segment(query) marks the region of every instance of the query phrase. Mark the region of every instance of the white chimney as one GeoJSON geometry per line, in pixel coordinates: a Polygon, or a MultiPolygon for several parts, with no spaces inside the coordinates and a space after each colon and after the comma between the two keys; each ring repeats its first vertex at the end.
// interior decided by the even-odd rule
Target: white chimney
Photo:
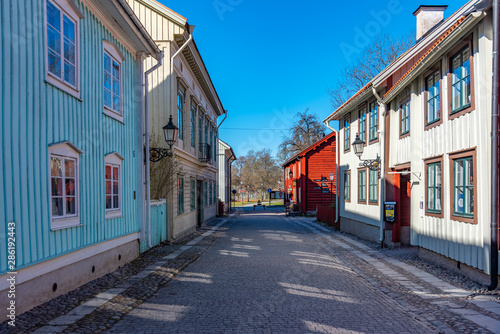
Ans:
{"type": "Polygon", "coordinates": [[[416,39],[417,41],[444,19],[444,12],[448,6],[444,5],[421,5],[413,14],[416,18],[417,23],[416,34],[416,39]]]}

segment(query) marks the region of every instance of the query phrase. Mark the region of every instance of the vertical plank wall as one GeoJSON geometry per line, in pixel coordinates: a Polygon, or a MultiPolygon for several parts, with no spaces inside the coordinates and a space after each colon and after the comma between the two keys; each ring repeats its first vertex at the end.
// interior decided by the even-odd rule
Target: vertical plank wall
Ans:
{"type": "MultiPolygon", "coordinates": [[[[16,222],[17,244],[17,267],[22,268],[78,249],[138,231],[137,201],[133,195],[138,183],[140,161],[137,154],[139,147],[136,141],[136,103],[135,99],[136,65],[134,56],[115,39],[80,1],[78,5],[85,17],[80,22],[80,77],[81,101],[45,82],[44,33],[44,0],[20,0],[16,1],[2,1],[0,9],[0,31],[3,46],[0,52],[0,64],[2,112],[0,122],[1,129],[0,178],[0,239],[4,240],[7,222],[12,221],[16,222]],[[80,157],[79,171],[80,191],[80,218],[82,226],[52,231],[50,226],[49,167],[48,146],[63,141],[69,141],[83,151],[80,157]],[[103,38],[119,46],[126,58],[122,65],[124,124],[103,115],[103,38]],[[109,220],[105,220],[104,193],[104,156],[115,151],[125,158],[122,165],[122,217],[109,220]]],[[[5,247],[0,247],[0,274],[5,273],[7,268],[5,247]]]]}

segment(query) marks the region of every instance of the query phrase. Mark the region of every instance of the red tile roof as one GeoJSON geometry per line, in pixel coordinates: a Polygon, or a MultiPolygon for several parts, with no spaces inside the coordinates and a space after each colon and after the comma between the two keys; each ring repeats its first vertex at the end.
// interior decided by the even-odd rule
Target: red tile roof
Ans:
{"type": "Polygon", "coordinates": [[[456,23],[454,24],[439,38],[425,53],[403,76],[384,94],[384,98],[389,95],[391,91],[392,91],[411,73],[430,53],[431,52],[454,30],[465,20],[465,16],[463,16],[458,19],[456,23]]]}

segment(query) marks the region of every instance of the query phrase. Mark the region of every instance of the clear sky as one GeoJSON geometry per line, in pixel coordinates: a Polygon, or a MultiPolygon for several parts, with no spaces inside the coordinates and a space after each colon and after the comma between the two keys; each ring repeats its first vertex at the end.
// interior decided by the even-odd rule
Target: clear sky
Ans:
{"type": "Polygon", "coordinates": [[[158,0],[163,4],[187,18],[189,23],[196,26],[193,35],[224,107],[229,115],[220,128],[219,138],[233,147],[237,156],[244,155],[251,149],[270,148],[275,155],[283,134],[293,121],[294,114],[307,108],[322,120],[332,112],[329,98],[328,89],[333,87],[342,69],[357,57],[376,32],[387,33],[396,36],[415,32],[416,20],[412,14],[421,5],[449,5],[445,13],[445,19],[465,4],[465,0],[435,1],[400,0],[378,1],[369,0],[347,1],[318,0],[307,2],[276,0],[158,0]]]}

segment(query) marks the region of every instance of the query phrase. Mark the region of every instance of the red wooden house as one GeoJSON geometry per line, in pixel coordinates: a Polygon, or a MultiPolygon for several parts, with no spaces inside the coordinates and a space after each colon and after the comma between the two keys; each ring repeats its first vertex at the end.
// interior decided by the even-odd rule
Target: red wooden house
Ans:
{"type": "Polygon", "coordinates": [[[306,149],[292,157],[282,165],[284,172],[285,200],[298,205],[299,211],[303,213],[316,210],[318,206],[323,205],[328,206],[331,202],[335,203],[337,170],[336,159],[337,152],[336,137],[336,133],[332,132],[306,149]],[[330,172],[334,175],[332,183],[330,180],[330,172]]]}

